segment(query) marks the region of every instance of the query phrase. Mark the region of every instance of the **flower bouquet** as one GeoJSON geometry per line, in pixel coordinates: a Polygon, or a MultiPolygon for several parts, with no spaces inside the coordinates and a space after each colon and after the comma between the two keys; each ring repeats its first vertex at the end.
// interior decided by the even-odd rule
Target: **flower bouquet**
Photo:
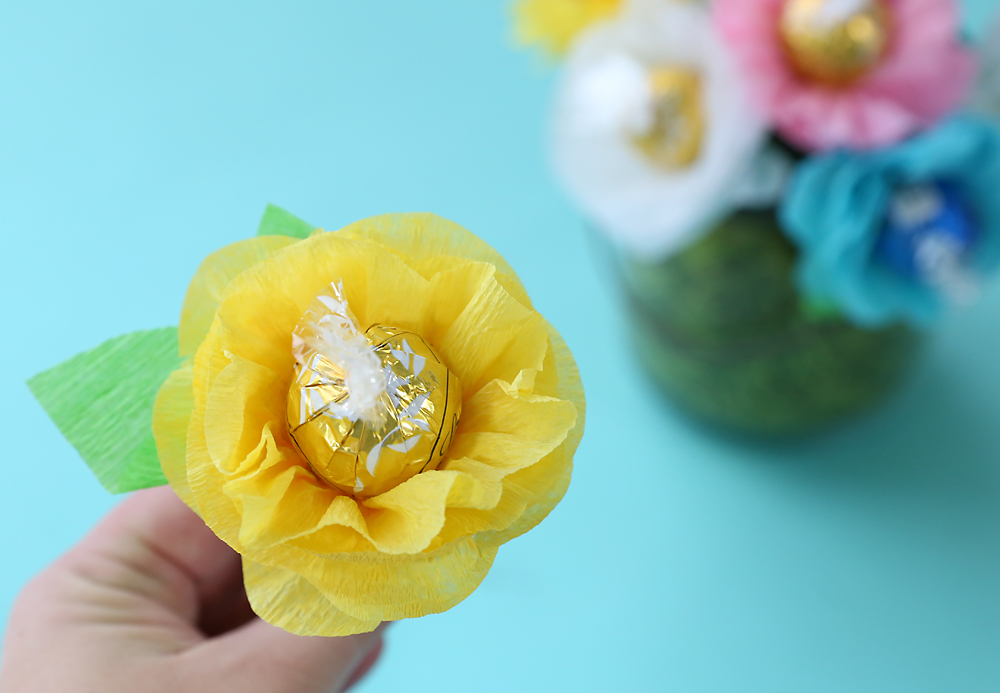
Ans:
{"type": "Polygon", "coordinates": [[[1000,130],[974,107],[978,54],[960,35],[957,4],[952,0],[716,0],[710,3],[678,0],[523,0],[516,7],[520,36],[566,58],[550,131],[555,168],[566,189],[596,227],[615,243],[638,353],[654,379],[684,408],[703,418],[745,431],[783,434],[808,430],[865,409],[886,395],[908,371],[926,331],[949,307],[973,300],[983,280],[1000,262],[1000,130]]]}

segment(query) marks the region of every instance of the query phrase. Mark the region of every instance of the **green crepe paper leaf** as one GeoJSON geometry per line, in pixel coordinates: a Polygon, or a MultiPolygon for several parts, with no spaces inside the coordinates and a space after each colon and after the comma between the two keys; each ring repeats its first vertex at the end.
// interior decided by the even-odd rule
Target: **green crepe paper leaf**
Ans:
{"type": "Polygon", "coordinates": [[[68,441],[74,446],[105,488],[112,493],[122,493],[167,484],[159,462],[152,431],[153,406],[157,392],[170,373],[181,365],[176,327],[131,333],[112,339],[94,349],[78,355],[32,378],[27,384],[36,398],[68,441]]]}
{"type": "Polygon", "coordinates": [[[317,227],[311,225],[279,207],[269,204],[266,209],[258,229],[257,236],[270,235],[282,235],[302,239],[309,237],[317,227]]]}

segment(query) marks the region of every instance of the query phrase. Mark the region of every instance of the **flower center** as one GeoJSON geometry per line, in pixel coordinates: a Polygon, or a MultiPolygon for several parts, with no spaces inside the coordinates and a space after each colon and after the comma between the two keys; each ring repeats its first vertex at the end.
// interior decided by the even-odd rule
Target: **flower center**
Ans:
{"type": "Polygon", "coordinates": [[[968,262],[979,235],[973,215],[966,205],[957,186],[947,181],[931,181],[902,186],[894,191],[888,215],[876,245],[876,252],[881,261],[898,274],[936,288],[955,301],[962,304],[977,295],[979,282],[968,262]]]}
{"type": "Polygon", "coordinates": [[[461,410],[461,384],[426,341],[410,331],[378,324],[360,332],[339,284],[332,284],[314,300],[293,332],[292,342],[296,363],[287,403],[287,417],[290,435],[315,474],[331,485],[355,497],[369,497],[383,493],[415,475],[438,467],[450,446],[461,410]]]}
{"type": "Polygon", "coordinates": [[[788,58],[797,72],[806,79],[833,86],[848,86],[871,72],[881,61],[887,52],[891,30],[891,15],[884,0],[786,0],[781,13],[779,32],[788,58]]]}
{"type": "Polygon", "coordinates": [[[701,100],[701,80],[697,71],[676,67],[659,67],[649,71],[648,82],[651,99],[651,115],[646,131],[633,137],[634,144],[654,163],[669,170],[683,169],[693,164],[700,155],[704,137],[705,121],[701,100]]]}

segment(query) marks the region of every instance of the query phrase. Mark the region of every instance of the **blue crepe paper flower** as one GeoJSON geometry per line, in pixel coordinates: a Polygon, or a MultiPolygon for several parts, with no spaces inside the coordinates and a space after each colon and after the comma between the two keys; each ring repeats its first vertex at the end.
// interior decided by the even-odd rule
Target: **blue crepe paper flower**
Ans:
{"type": "Polygon", "coordinates": [[[851,319],[862,326],[876,327],[902,319],[923,327],[938,319],[949,302],[940,289],[897,271],[879,257],[877,248],[895,192],[906,186],[944,182],[958,190],[975,221],[977,237],[967,260],[969,270],[980,278],[1000,265],[1000,131],[989,120],[962,115],[892,148],[870,152],[839,151],[809,159],[798,166],[780,211],[783,228],[800,250],[797,277],[801,291],[812,301],[834,303],[851,319]]]}

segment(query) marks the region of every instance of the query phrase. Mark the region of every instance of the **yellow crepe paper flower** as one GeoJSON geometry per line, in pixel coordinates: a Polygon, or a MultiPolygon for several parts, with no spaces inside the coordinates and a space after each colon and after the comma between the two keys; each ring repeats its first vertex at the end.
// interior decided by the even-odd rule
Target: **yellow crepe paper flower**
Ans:
{"type": "Polygon", "coordinates": [[[332,233],[317,231],[304,240],[264,235],[229,246],[206,258],[188,290],[179,328],[180,353],[188,359],[161,387],[154,410],[154,434],[164,474],[178,494],[224,540],[243,556],[246,590],[256,614],[273,624],[300,635],[335,636],[370,631],[383,621],[417,617],[450,609],[472,593],[485,577],[500,545],[535,527],[563,497],[570,480],[573,455],[583,433],[585,404],[577,368],[564,342],[531,303],[515,273],[497,252],[463,228],[431,214],[377,216],[332,233]],[[286,399],[295,367],[290,336],[310,303],[326,286],[339,281],[360,325],[390,324],[416,333],[430,344],[462,382],[462,415],[444,463],[374,497],[357,499],[317,479],[292,442],[286,422],[286,399]]]}
{"type": "Polygon", "coordinates": [[[618,11],[624,0],[520,0],[515,6],[515,29],[518,39],[525,44],[540,44],[553,55],[560,56],[567,51],[578,34],[595,22],[610,17],[618,11]]]}

